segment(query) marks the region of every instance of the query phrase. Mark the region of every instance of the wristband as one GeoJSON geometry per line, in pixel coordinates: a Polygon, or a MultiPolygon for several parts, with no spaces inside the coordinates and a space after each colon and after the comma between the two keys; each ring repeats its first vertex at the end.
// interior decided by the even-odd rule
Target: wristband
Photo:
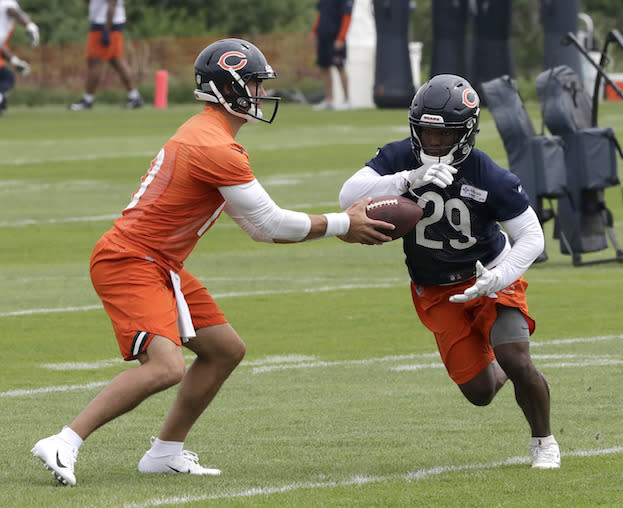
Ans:
{"type": "Polygon", "coordinates": [[[346,234],[350,228],[350,219],[347,213],[343,212],[341,213],[330,213],[324,214],[327,219],[326,233],[322,237],[329,237],[346,234]]]}

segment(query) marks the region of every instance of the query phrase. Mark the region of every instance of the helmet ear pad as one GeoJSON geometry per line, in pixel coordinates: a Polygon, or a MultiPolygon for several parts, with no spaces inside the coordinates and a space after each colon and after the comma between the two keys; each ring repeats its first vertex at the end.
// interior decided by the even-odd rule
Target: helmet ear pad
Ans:
{"type": "Polygon", "coordinates": [[[249,108],[251,104],[249,99],[245,97],[238,97],[236,100],[236,105],[241,108],[245,110],[249,108]]]}
{"type": "Polygon", "coordinates": [[[234,110],[244,112],[248,111],[252,104],[248,89],[247,87],[242,87],[234,81],[224,84],[219,88],[221,88],[223,96],[226,101],[234,110]]]}

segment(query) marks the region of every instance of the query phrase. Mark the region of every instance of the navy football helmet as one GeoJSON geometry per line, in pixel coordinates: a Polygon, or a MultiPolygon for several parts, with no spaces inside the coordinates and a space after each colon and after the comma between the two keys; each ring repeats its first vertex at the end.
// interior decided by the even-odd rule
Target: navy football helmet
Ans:
{"type": "Polygon", "coordinates": [[[474,146],[478,129],[480,109],[480,100],[477,94],[469,82],[460,76],[449,74],[441,74],[433,77],[419,88],[412,101],[408,115],[411,132],[412,147],[416,158],[421,164],[430,158],[426,146],[422,146],[421,131],[422,127],[450,129],[456,131],[455,142],[449,149],[448,154],[436,158],[451,165],[457,165],[466,159],[474,146]]]}
{"type": "Polygon", "coordinates": [[[264,80],[278,78],[276,73],[271,67],[262,53],[254,44],[240,39],[230,38],[217,41],[206,47],[197,57],[194,64],[196,89],[194,93],[195,99],[220,104],[230,113],[245,119],[252,124],[260,120],[271,124],[276,115],[280,98],[269,96],[258,96],[259,83],[264,80]],[[265,118],[262,109],[267,103],[274,106],[268,119],[265,118]],[[257,80],[254,86],[248,85],[253,80],[257,80]],[[251,88],[255,88],[252,93],[251,88]]]}

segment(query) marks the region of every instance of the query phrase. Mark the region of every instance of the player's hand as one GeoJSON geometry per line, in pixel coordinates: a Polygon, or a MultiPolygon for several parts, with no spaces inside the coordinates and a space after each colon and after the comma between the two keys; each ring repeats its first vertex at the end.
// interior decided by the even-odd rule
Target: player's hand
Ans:
{"type": "Polygon", "coordinates": [[[359,243],[369,245],[378,245],[392,240],[392,238],[379,231],[379,229],[390,230],[396,229],[394,225],[386,222],[369,218],[366,213],[366,206],[373,198],[366,198],[366,199],[356,202],[344,211],[349,215],[350,221],[350,226],[349,230],[346,234],[337,236],[342,240],[349,243],[359,243]]]}
{"type": "Polygon", "coordinates": [[[454,176],[458,170],[453,166],[443,163],[436,163],[431,166],[425,167],[423,166],[417,169],[408,171],[406,177],[409,183],[409,188],[418,188],[431,183],[443,189],[450,185],[454,180],[454,176]]]}
{"type": "Polygon", "coordinates": [[[38,26],[33,22],[31,21],[25,27],[27,31],[31,41],[31,45],[34,47],[38,46],[40,41],[40,37],[39,30],[38,26]]]}
{"type": "Polygon", "coordinates": [[[110,32],[108,29],[104,28],[102,31],[101,39],[101,43],[103,47],[108,47],[110,44],[110,32]]]}
{"type": "Polygon", "coordinates": [[[502,282],[498,272],[495,268],[489,270],[484,267],[480,261],[476,261],[476,280],[475,284],[468,288],[461,294],[454,295],[449,298],[449,301],[455,303],[464,303],[482,296],[502,290],[505,287],[502,282]]]}
{"type": "Polygon", "coordinates": [[[30,64],[24,60],[21,59],[14,54],[10,59],[10,64],[14,67],[16,71],[25,76],[30,73],[30,64]]]}

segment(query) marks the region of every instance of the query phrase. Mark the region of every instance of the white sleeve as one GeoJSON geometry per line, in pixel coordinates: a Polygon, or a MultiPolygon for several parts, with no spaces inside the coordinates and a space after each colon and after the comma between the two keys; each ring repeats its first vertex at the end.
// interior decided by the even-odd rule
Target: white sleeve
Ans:
{"type": "Polygon", "coordinates": [[[408,190],[408,181],[405,176],[406,171],[388,175],[381,175],[367,165],[358,171],[344,183],[339,194],[339,203],[342,209],[346,209],[355,202],[368,197],[378,197],[388,195],[401,195],[408,190]]]}
{"type": "Polygon", "coordinates": [[[218,187],[227,203],[224,211],[244,230],[256,241],[271,242],[275,240],[283,240],[296,242],[302,240],[309,234],[311,227],[311,220],[308,214],[280,208],[272,199],[256,179],[251,182],[241,185],[218,187]]]}
{"type": "Polygon", "coordinates": [[[501,261],[497,264],[496,268],[499,272],[503,281],[505,288],[522,275],[542,252],[544,248],[544,237],[542,229],[537,216],[532,208],[528,207],[523,213],[512,219],[500,223],[503,228],[514,242],[511,248],[501,261]]]}

